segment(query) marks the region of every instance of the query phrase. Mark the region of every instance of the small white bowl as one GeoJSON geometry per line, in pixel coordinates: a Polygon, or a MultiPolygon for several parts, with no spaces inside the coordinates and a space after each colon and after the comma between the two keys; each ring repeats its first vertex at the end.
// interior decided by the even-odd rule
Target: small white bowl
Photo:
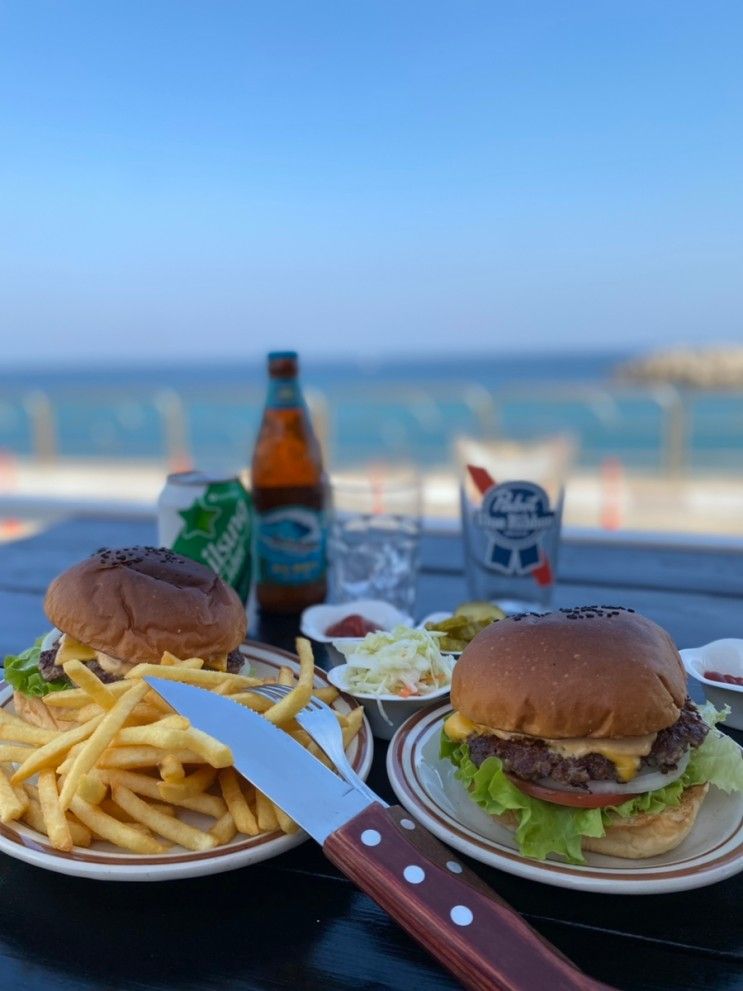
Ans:
{"type": "Polygon", "coordinates": [[[449,694],[451,686],[444,686],[425,695],[411,698],[404,698],[391,694],[377,695],[358,693],[349,688],[347,682],[348,664],[340,664],[327,672],[327,677],[335,687],[360,701],[364,708],[367,719],[375,736],[389,741],[400,726],[413,714],[434,700],[444,700],[449,694]]]}
{"type": "Polygon", "coordinates": [[[728,638],[715,641],[700,647],[681,650],[680,654],[687,673],[703,686],[705,697],[718,708],[728,704],[731,710],[723,725],[738,729],[743,729],[743,687],[706,678],[704,674],[707,671],[743,677],[743,639],[728,638]]]}
{"type": "Polygon", "coordinates": [[[325,633],[328,627],[351,615],[358,614],[380,626],[383,630],[388,631],[399,625],[413,627],[413,618],[386,602],[372,599],[331,605],[316,605],[303,610],[300,621],[300,629],[303,635],[319,643],[328,644],[328,653],[334,664],[344,663],[345,657],[333,647],[333,643],[350,643],[364,638],[341,638],[329,636],[325,633]]]}

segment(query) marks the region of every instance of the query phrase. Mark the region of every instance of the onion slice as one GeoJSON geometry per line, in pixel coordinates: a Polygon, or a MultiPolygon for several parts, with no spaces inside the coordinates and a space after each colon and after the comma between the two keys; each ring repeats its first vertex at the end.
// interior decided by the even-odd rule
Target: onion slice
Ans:
{"type": "Polygon", "coordinates": [[[690,752],[687,750],[680,760],[676,768],[665,773],[653,768],[643,768],[637,775],[627,782],[605,781],[590,781],[585,789],[561,783],[549,778],[543,778],[537,779],[536,784],[555,790],[583,794],[587,791],[597,794],[605,793],[618,794],[638,794],[658,790],[673,782],[682,776],[689,762],[690,752]]]}

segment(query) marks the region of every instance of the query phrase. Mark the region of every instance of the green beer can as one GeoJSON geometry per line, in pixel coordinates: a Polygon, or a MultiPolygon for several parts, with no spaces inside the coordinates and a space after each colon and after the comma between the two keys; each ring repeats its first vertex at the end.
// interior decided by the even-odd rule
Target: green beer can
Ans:
{"type": "Polygon", "coordinates": [[[250,495],[236,476],[219,476],[200,471],[186,471],[168,475],[165,486],[158,500],[158,544],[208,566],[236,590],[243,602],[247,602],[250,591],[251,568],[252,499],[250,495]]]}

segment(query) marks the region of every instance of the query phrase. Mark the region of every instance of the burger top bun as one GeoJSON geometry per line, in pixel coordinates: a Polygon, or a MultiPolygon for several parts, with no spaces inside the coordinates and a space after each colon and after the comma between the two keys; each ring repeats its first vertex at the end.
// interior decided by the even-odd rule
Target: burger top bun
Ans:
{"type": "Polygon", "coordinates": [[[472,721],[496,729],[554,739],[578,737],[610,738],[640,736],[660,730],[676,722],[686,695],[686,677],[678,651],[669,635],[657,624],[631,610],[604,606],[567,609],[542,615],[523,614],[493,623],[471,640],[454,669],[451,694],[453,706],[472,721]]]}
{"type": "Polygon", "coordinates": [[[209,568],[164,548],[133,547],[117,550],[103,549],[59,575],[50,585],[45,598],[45,611],[55,626],[83,644],[125,661],[159,663],[164,651],[168,650],[181,657],[199,656],[207,658],[233,650],[244,638],[246,631],[246,612],[237,594],[209,568]]]}

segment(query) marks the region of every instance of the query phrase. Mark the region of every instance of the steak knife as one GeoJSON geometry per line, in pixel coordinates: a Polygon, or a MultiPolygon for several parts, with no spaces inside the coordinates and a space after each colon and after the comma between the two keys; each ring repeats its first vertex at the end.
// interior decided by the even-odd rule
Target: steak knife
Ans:
{"type": "Polygon", "coordinates": [[[194,725],[231,747],[235,768],[286,812],[320,844],[327,858],[373,899],[467,988],[479,991],[612,991],[608,986],[589,978],[548,942],[400,806],[386,807],[373,801],[337,776],[291,737],[258,714],[225,697],[189,684],[149,677],[144,680],[166,701],[194,725]]]}

